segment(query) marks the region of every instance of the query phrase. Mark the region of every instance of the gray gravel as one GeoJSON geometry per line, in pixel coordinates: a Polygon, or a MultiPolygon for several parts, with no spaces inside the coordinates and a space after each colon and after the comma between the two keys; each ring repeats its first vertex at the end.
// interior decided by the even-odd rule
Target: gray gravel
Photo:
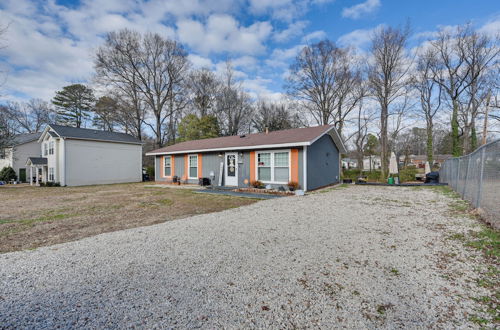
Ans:
{"type": "Polygon", "coordinates": [[[464,251],[456,241],[446,239],[451,233],[469,230],[475,224],[472,219],[451,217],[447,211],[448,198],[431,191],[403,188],[358,186],[300,197],[291,197],[264,201],[236,209],[167,222],[162,224],[111,233],[35,250],[0,255],[0,328],[19,328],[88,327],[92,328],[151,327],[185,328],[344,327],[354,328],[397,327],[469,327],[468,316],[477,307],[468,296],[486,294],[471,284],[475,278],[470,251],[464,251]],[[457,255],[453,258],[445,258],[452,252],[457,255]]]}

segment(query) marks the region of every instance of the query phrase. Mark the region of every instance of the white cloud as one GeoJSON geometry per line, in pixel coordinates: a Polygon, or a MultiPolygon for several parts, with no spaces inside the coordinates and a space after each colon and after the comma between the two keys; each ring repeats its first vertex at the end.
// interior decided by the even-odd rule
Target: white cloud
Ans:
{"type": "Polygon", "coordinates": [[[277,42],[285,42],[291,39],[300,35],[302,35],[304,28],[308,25],[308,21],[296,21],[298,22],[291,23],[288,27],[287,29],[277,32],[274,34],[273,39],[277,42]]]}
{"type": "Polygon", "coordinates": [[[371,37],[374,31],[384,26],[385,25],[381,24],[374,28],[370,29],[358,29],[351,32],[343,35],[339,37],[337,41],[339,45],[346,47],[352,47],[361,50],[369,44],[371,40],[371,37]]]}
{"type": "Polygon", "coordinates": [[[327,37],[327,33],[326,32],[322,30],[317,30],[319,31],[315,31],[304,36],[301,41],[303,43],[309,43],[313,41],[314,40],[321,40],[326,38],[327,37]]]}
{"type": "Polygon", "coordinates": [[[272,27],[270,23],[266,21],[262,22],[257,22],[247,27],[241,26],[231,15],[226,15],[216,14],[209,17],[205,25],[198,21],[191,19],[182,20],[177,23],[179,40],[194,49],[204,54],[217,53],[261,54],[265,49],[264,42],[272,32],[272,27]]]}
{"type": "Polygon", "coordinates": [[[500,15],[495,18],[491,20],[490,20],[480,28],[479,27],[479,32],[485,33],[486,34],[492,37],[495,37],[500,35],[500,15]]]}
{"type": "Polygon", "coordinates": [[[357,19],[364,15],[368,14],[373,12],[379,8],[381,4],[380,0],[366,0],[366,1],[358,4],[351,7],[344,8],[342,11],[342,16],[348,18],[357,19]]]}

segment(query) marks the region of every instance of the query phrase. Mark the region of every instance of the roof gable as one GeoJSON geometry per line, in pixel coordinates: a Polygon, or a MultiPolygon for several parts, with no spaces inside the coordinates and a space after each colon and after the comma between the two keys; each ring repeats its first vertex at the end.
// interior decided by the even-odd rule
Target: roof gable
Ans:
{"type": "Polygon", "coordinates": [[[80,128],[50,124],[45,129],[39,141],[43,140],[44,137],[47,133],[54,137],[59,137],[67,139],[73,139],[88,140],[108,142],[112,142],[134,144],[142,144],[142,142],[136,138],[131,135],[123,133],[97,130],[92,129],[80,128]]]}
{"type": "Polygon", "coordinates": [[[15,146],[31,142],[36,141],[39,139],[42,134],[42,132],[38,132],[34,133],[28,133],[15,135],[12,139],[9,144],[12,146],[15,146]]]}
{"type": "Polygon", "coordinates": [[[259,133],[237,136],[231,136],[189,141],[179,143],[169,146],[151,151],[146,155],[170,154],[196,152],[202,152],[224,150],[240,150],[260,148],[270,148],[290,146],[306,146],[312,144],[319,138],[325,134],[330,134],[338,148],[341,152],[345,152],[345,148],[341,139],[333,125],[318,126],[302,128],[290,129],[265,133],[259,133]]]}

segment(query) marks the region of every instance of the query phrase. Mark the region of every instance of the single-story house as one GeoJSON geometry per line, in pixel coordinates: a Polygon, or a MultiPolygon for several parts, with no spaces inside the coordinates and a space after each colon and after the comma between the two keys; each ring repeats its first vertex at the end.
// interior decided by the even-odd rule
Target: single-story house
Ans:
{"type": "Polygon", "coordinates": [[[129,134],[63,126],[50,124],[44,130],[38,139],[38,151],[30,155],[25,162],[30,169],[29,174],[37,182],[57,182],[64,186],[71,186],[134,182],[142,182],[142,142],[129,134]]]}
{"type": "MultiPolygon", "coordinates": [[[[427,155],[409,155],[407,160],[409,165],[412,165],[418,168],[424,168],[427,161],[427,155]]],[[[439,166],[443,164],[446,160],[451,158],[454,157],[450,154],[436,154],[433,158],[433,164],[429,164],[432,166],[439,166]]],[[[405,156],[401,156],[401,159],[404,163],[405,159],[405,156]]]]}
{"type": "Polygon", "coordinates": [[[265,184],[273,187],[286,186],[289,181],[298,183],[303,190],[311,190],[339,182],[340,172],[340,153],[346,153],[346,149],[342,140],[335,128],[331,125],[291,129],[265,133],[249,134],[214,138],[182,142],[152,151],[145,155],[155,156],[155,181],[160,182],[171,182],[175,177],[186,183],[197,184],[200,178],[210,178],[214,186],[247,187],[254,181],[260,181],[265,184]]]}
{"type": "Polygon", "coordinates": [[[41,137],[41,132],[37,133],[29,133],[16,135],[11,139],[9,139],[8,147],[0,149],[0,170],[5,167],[12,167],[16,173],[18,181],[27,183],[28,179],[26,168],[26,160],[29,156],[40,155],[40,146],[37,140],[41,137]]]}

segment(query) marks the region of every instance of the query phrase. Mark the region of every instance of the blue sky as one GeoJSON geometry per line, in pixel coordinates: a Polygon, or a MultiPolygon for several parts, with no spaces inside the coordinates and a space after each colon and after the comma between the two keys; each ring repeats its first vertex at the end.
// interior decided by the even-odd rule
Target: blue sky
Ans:
{"type": "Polygon", "coordinates": [[[440,27],[472,22],[476,28],[492,34],[500,32],[500,2],[496,0],[412,0],[247,0],[243,1],[217,0],[208,1],[198,0],[92,0],[70,1],[1,0],[0,5],[0,23],[9,25],[6,36],[2,40],[6,47],[0,49],[0,69],[9,73],[0,93],[3,99],[28,99],[34,97],[50,100],[58,89],[70,83],[91,81],[93,71],[92,54],[107,32],[126,27],[144,32],[152,31],[177,40],[185,44],[190,53],[190,59],[195,67],[206,66],[220,73],[225,59],[230,58],[236,68],[238,77],[244,81],[244,87],[255,97],[279,99],[283,91],[283,80],[291,60],[305,44],[328,38],[342,45],[356,47],[360,53],[368,46],[371,32],[379,25],[403,25],[409,18],[412,28],[411,46],[416,46],[440,27]]]}

